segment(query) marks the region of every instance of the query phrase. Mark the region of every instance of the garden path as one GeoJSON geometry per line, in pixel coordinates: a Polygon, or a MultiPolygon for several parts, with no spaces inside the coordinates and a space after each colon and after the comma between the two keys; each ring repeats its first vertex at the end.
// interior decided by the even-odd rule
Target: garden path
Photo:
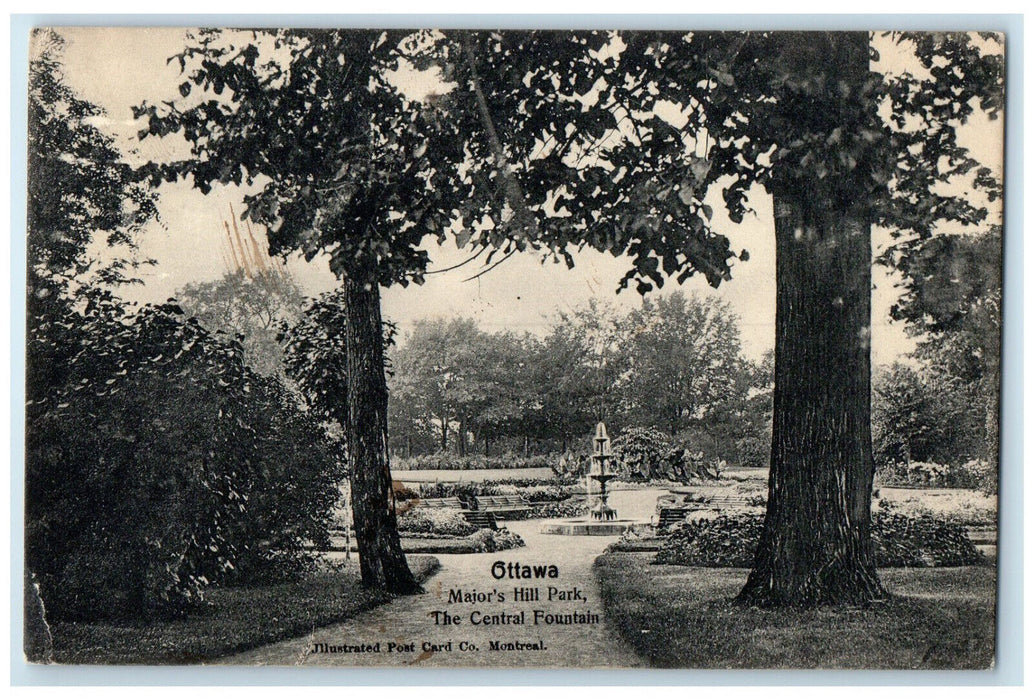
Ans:
{"type": "MultiPolygon", "coordinates": [[[[524,537],[527,547],[496,553],[438,556],[442,570],[425,584],[426,594],[399,598],[342,623],[315,630],[310,635],[270,645],[219,660],[219,663],[258,665],[465,667],[636,667],[642,662],[606,622],[592,569],[593,561],[615,537],[587,537],[540,534],[541,520],[507,523],[508,528],[524,537]],[[498,561],[525,564],[556,564],[560,577],[535,581],[492,578],[492,564],[498,561]],[[533,624],[534,610],[546,613],[591,612],[599,617],[595,624],[533,624]],[[505,595],[506,603],[447,603],[452,589],[484,592],[499,591],[505,595]],[[486,614],[525,612],[525,625],[497,625],[471,624],[471,613],[478,609],[486,614]],[[366,653],[316,653],[317,645],[371,645],[379,642],[381,651],[366,653]],[[503,651],[490,649],[492,641],[530,643],[544,646],[543,650],[503,651]],[[578,588],[585,600],[568,601],[548,600],[550,586],[563,591],[578,588]],[[515,587],[539,588],[539,602],[513,602],[515,587]],[[461,620],[459,625],[436,625],[433,612],[447,609],[461,620]],[[424,651],[424,642],[440,645],[452,640],[452,650],[424,651]],[[387,651],[388,644],[413,645],[411,651],[387,651]],[[462,641],[474,649],[459,650],[462,641]]],[[[649,519],[659,490],[616,491],[610,499],[622,518],[649,519]]]]}

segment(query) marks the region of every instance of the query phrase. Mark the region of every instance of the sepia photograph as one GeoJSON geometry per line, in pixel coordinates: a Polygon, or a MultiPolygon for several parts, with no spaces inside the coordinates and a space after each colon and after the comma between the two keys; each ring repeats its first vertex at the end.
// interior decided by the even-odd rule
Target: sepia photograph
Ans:
{"type": "Polygon", "coordinates": [[[986,31],[625,29],[80,26],[35,26],[28,40],[24,466],[24,565],[23,655],[31,665],[603,669],[988,670],[996,667],[1004,217],[1006,34],[986,31]]]}

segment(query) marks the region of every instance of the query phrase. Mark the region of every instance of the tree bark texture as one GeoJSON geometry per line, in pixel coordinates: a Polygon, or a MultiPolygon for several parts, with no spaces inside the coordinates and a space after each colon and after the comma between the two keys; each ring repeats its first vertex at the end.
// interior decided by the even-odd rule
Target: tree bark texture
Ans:
{"type": "MultiPolygon", "coordinates": [[[[777,281],[774,412],[768,506],[753,569],[738,599],[743,603],[778,606],[809,606],[829,604],[866,604],[886,596],[877,576],[870,533],[873,472],[870,413],[871,263],[871,217],[865,191],[853,199],[824,195],[822,188],[808,188],[800,181],[774,180],[770,188],[774,199],[777,281]]],[[[841,68],[843,81],[863,80],[868,69],[868,34],[846,38],[855,70],[841,68]]]]}
{"type": "Polygon", "coordinates": [[[384,372],[383,342],[379,287],[374,283],[368,285],[351,276],[344,281],[347,305],[346,351],[348,383],[347,394],[348,420],[345,426],[350,465],[351,501],[363,585],[398,594],[418,593],[421,589],[409,568],[400,543],[387,447],[387,412],[388,394],[384,372]]]}
{"type": "Polygon", "coordinates": [[[804,191],[775,197],[777,251],[776,368],[768,506],[754,567],[740,596],[741,601],[764,605],[865,604],[885,594],[877,578],[870,534],[870,514],[873,473],[870,425],[870,300],[871,268],[870,225],[863,211],[834,211],[810,199],[804,191]]]}

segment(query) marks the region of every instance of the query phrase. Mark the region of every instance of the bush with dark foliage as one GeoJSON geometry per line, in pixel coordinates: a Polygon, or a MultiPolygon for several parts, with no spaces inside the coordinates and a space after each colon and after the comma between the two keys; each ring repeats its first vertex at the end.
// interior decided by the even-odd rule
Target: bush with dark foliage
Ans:
{"type": "Polygon", "coordinates": [[[218,581],[248,583],[291,575],[307,567],[306,542],[323,543],[344,466],[319,425],[297,410],[289,394],[274,380],[261,378],[244,365],[239,345],[213,336],[170,304],[126,315],[117,304],[97,297],[81,312],[67,308],[35,321],[29,338],[30,376],[26,447],[26,566],[37,575],[49,617],[61,619],[153,618],[180,614],[201,600],[206,587],[218,581]],[[35,363],[64,354],[60,374],[35,363]]]}
{"type": "Polygon", "coordinates": [[[911,517],[902,515],[877,513],[873,522],[873,538],[878,566],[885,567],[965,566],[981,563],[984,559],[967,536],[963,527],[927,516],[911,517]]]}
{"type": "Polygon", "coordinates": [[[624,476],[634,481],[666,480],[678,482],[685,482],[697,478],[718,478],[720,474],[719,462],[706,463],[702,453],[693,453],[683,445],[673,441],[664,433],[654,428],[635,427],[624,430],[614,443],[615,453],[624,476]]]}

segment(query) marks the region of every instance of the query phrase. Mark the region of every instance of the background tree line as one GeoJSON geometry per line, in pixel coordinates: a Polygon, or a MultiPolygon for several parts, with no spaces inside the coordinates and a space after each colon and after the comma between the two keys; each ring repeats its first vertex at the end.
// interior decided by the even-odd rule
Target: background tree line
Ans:
{"type": "Polygon", "coordinates": [[[392,360],[389,381],[389,443],[396,457],[442,452],[490,455],[510,453],[525,455],[586,449],[595,423],[604,419],[614,432],[630,426],[656,427],[710,457],[763,466],[769,431],[771,364],[752,362],[743,356],[737,319],[726,303],[708,296],[688,296],[678,291],[646,300],[641,307],[624,314],[596,302],[568,313],[559,313],[542,338],[510,331],[488,333],[466,318],[421,320],[390,354],[392,360]]]}
{"type": "Polygon", "coordinates": [[[958,467],[977,461],[967,472],[942,475],[940,480],[959,485],[976,485],[990,492],[997,489],[998,463],[1001,331],[1001,272],[1002,248],[1001,227],[993,226],[983,233],[948,233],[924,241],[905,266],[902,297],[891,310],[892,317],[902,320],[918,342],[910,362],[875,369],[873,380],[873,455],[884,479],[923,480],[937,474],[910,473],[913,464],[958,467]]]}
{"type": "MultiPolygon", "coordinates": [[[[773,353],[756,360],[743,357],[736,317],[721,300],[676,291],[623,314],[595,301],[571,311],[558,313],[543,337],[510,331],[488,333],[468,318],[430,318],[419,321],[404,338],[389,324],[384,332],[389,363],[389,445],[395,459],[434,454],[448,456],[536,456],[582,450],[597,421],[605,419],[615,436],[630,427],[654,427],[694,452],[742,466],[767,466],[770,454],[773,353]]],[[[902,296],[890,312],[917,340],[916,350],[895,363],[874,368],[872,401],[874,457],[882,482],[910,480],[909,465],[930,463],[955,468],[977,459],[987,474],[980,478],[960,473],[945,482],[996,488],[1000,308],[1000,229],[976,234],[947,234],[931,239],[902,283],[902,296]]],[[[249,279],[238,271],[213,282],[188,285],[176,293],[177,302],[206,329],[239,340],[247,364],[260,375],[274,375],[308,404],[322,404],[321,414],[339,436],[342,412],[332,407],[346,381],[341,334],[344,312],[340,293],[309,299],[290,282],[249,279]]]]}

